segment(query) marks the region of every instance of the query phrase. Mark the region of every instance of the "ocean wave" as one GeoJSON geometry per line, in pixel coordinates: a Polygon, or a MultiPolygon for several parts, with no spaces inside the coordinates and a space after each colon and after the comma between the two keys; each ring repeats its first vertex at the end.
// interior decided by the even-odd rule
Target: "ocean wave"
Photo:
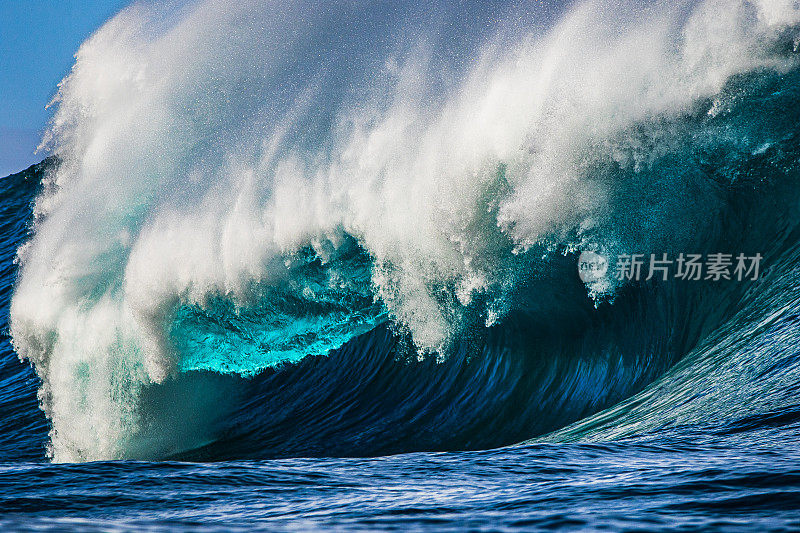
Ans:
{"type": "Polygon", "coordinates": [[[471,449],[512,444],[581,421],[552,438],[627,434],[652,428],[655,415],[685,418],[686,397],[705,379],[715,387],[728,375],[702,368],[712,351],[738,367],[724,334],[744,335],[738,316],[789,308],[761,295],[789,280],[795,228],[800,11],[792,1],[711,0],[636,6],[587,1],[554,13],[526,2],[507,8],[505,18],[435,4],[377,8],[348,3],[319,10],[297,3],[199,1],[166,7],[144,2],[120,12],[83,45],[55,100],[56,111],[44,142],[56,156],[34,205],[32,235],[19,249],[19,270],[10,314],[14,349],[33,364],[41,381],[40,402],[52,425],[50,455],[57,461],[130,458],[380,454],[414,450],[471,449]],[[759,252],[773,268],[760,283],[620,283],[612,276],[582,284],[577,274],[577,254],[759,252]],[[645,401],[669,369],[690,383],[659,409],[645,401]],[[631,397],[647,405],[640,422],[587,417],[631,397]],[[378,36],[365,43],[358,24],[372,19],[378,36]]]}

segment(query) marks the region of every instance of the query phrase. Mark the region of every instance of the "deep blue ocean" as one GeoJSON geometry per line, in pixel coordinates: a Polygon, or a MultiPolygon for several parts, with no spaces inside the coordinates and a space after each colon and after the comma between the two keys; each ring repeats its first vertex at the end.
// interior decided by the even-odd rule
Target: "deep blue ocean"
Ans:
{"type": "Polygon", "coordinates": [[[717,0],[677,2],[493,3],[481,5],[350,3],[320,6],[201,0],[174,3],[140,2],[111,19],[79,49],[73,70],[60,85],[43,147],[51,156],[25,171],[0,179],[0,530],[159,531],[315,530],[482,531],[798,531],[800,522],[800,6],[777,0],[717,0]],[[689,255],[705,260],[697,277],[677,275],[689,255]],[[609,263],[587,278],[581,265],[588,253],[609,263]],[[758,270],[737,276],[736,257],[759,258],[758,270]],[[622,258],[643,258],[643,276],[626,275],[622,258]],[[713,275],[709,261],[727,257],[725,275],[713,275]],[[656,257],[668,266],[653,272],[656,257]]]}

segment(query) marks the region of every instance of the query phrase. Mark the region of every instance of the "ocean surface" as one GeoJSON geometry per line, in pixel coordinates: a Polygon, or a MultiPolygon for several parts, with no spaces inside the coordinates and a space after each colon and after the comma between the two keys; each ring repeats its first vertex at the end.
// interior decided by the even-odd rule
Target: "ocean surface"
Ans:
{"type": "Polygon", "coordinates": [[[115,531],[229,530],[640,531],[797,531],[800,523],[800,5],[784,0],[642,2],[333,3],[140,2],[120,12],[83,44],[56,95],[42,163],[0,180],[0,530],[115,531]],[[688,257],[700,258],[698,275],[685,275],[688,257]],[[625,260],[639,257],[642,272],[626,271],[625,260]],[[740,256],[759,269],[738,270],[740,256]]]}

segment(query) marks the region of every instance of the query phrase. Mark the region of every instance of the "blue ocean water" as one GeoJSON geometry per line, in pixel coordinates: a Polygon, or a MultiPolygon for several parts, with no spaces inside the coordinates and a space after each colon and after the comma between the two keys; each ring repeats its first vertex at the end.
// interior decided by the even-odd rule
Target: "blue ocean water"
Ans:
{"type": "Polygon", "coordinates": [[[167,7],[144,2],[117,15],[84,44],[56,99],[57,109],[45,140],[55,155],[0,182],[0,530],[434,530],[791,531],[800,529],[800,286],[796,279],[800,260],[800,9],[785,2],[737,0],[641,4],[521,5],[497,27],[499,6],[341,6],[341,11],[206,0],[167,7]],[[745,278],[617,279],[616,254],[664,257],[720,253],[761,258],[759,272],[745,278]],[[578,276],[581,251],[611,257],[608,275],[588,280],[578,276]],[[359,24],[368,15],[376,34],[366,44],[359,24]]]}
{"type": "Polygon", "coordinates": [[[377,458],[303,459],[209,463],[104,462],[67,465],[39,463],[5,464],[0,472],[3,483],[3,528],[24,530],[73,529],[92,531],[123,530],[372,530],[517,531],[546,530],[677,531],[790,531],[798,528],[798,455],[791,436],[797,437],[796,428],[756,431],[740,437],[710,438],[704,435],[602,444],[539,444],[476,452],[416,453],[377,458]]]}

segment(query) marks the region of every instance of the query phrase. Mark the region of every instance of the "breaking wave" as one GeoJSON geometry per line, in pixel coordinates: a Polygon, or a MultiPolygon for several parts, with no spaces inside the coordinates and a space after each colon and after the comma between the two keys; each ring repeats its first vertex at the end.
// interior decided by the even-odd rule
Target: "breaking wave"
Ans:
{"type": "MultiPolygon", "coordinates": [[[[556,430],[551,439],[616,437],[682,423],[740,419],[742,394],[767,396],[750,414],[779,410],[790,401],[792,317],[796,297],[798,166],[800,107],[800,7],[792,0],[710,0],[699,2],[581,2],[554,9],[535,2],[450,6],[443,3],[307,3],[205,0],[162,4],[139,2],[119,13],[83,44],[54,101],[55,113],[43,143],[55,156],[39,170],[31,231],[18,250],[18,270],[9,317],[16,354],[32,363],[40,380],[39,400],[50,422],[50,456],[57,461],[176,457],[229,458],[304,455],[370,455],[415,450],[473,449],[511,444],[556,430]],[[761,253],[767,270],[758,282],[621,282],[611,275],[583,284],[577,274],[577,255],[586,250],[602,254],[761,253]]],[[[27,214],[32,192],[12,205],[27,214]]]]}

